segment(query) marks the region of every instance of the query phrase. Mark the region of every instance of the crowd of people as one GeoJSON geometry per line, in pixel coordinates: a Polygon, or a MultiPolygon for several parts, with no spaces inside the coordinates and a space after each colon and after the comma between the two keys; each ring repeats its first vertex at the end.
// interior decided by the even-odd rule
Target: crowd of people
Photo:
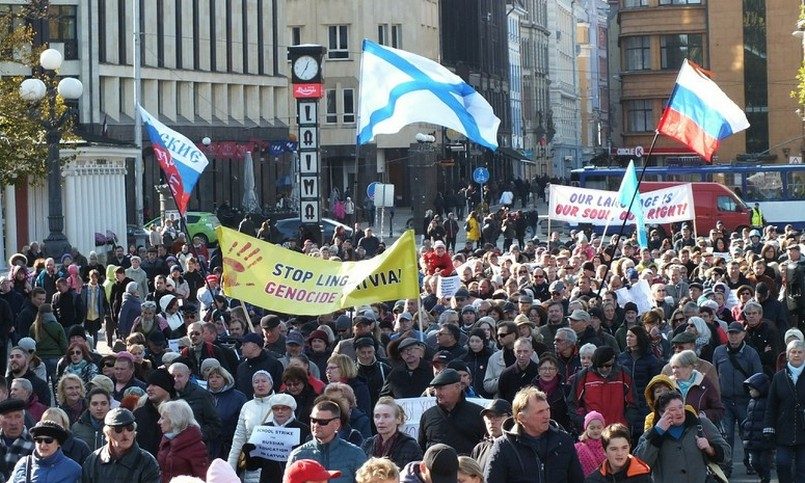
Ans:
{"type": "MultiPolygon", "coordinates": [[[[572,233],[569,242],[555,234],[541,244],[514,229],[484,230],[473,212],[464,224],[468,242],[461,247],[428,229],[420,253],[422,295],[417,299],[384,301],[314,317],[272,313],[226,296],[221,287],[221,257],[217,250],[163,232],[150,238],[147,250],[117,248],[108,254],[66,254],[58,260],[42,257],[35,244],[9,260],[10,272],[0,279],[0,348],[6,376],[0,380],[0,472],[7,481],[205,481],[266,483],[320,481],[371,483],[681,481],[726,481],[737,464],[767,483],[774,469],[781,483],[805,481],[805,346],[800,296],[805,274],[801,235],[791,228],[729,232],[720,224],[705,238],[696,239],[686,225],[670,238],[653,229],[648,248],[616,235],[606,242],[590,233],[572,233]],[[293,436],[279,457],[268,455],[264,433],[271,426],[293,436]],[[461,286],[448,296],[439,295],[440,277],[458,277],[461,286]],[[641,285],[650,287],[641,300],[629,299],[641,285]],[[98,336],[104,336],[109,350],[98,351],[98,336]],[[736,450],[736,434],[743,442],[743,452],[736,450]]],[[[337,237],[322,247],[308,240],[299,249],[308,255],[334,260],[351,260],[347,241],[337,237]]],[[[522,215],[504,206],[490,221],[517,226],[522,215]]],[[[358,242],[365,257],[382,252],[382,247],[358,242]]],[[[444,225],[436,212],[428,225],[444,225]]]]}

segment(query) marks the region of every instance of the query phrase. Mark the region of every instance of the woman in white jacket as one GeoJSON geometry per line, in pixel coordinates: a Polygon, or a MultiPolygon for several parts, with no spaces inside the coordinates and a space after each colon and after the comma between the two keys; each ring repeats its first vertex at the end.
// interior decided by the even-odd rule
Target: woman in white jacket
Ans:
{"type": "MultiPolygon", "coordinates": [[[[258,370],[252,377],[252,382],[254,393],[254,398],[244,404],[240,412],[231,447],[228,457],[229,464],[238,472],[237,466],[242,447],[249,439],[253,430],[256,426],[264,424],[271,419],[271,412],[270,397],[273,391],[273,380],[270,374],[264,370],[258,370]]],[[[260,478],[260,469],[255,470],[246,470],[243,475],[243,483],[258,483],[260,478]]]]}

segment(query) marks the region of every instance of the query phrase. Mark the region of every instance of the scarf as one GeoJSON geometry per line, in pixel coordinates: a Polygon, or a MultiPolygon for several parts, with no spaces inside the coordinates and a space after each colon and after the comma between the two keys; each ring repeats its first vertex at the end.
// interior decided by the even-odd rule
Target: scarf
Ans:
{"type": "Polygon", "coordinates": [[[680,391],[684,399],[686,399],[688,391],[693,385],[696,378],[696,371],[694,370],[691,374],[690,378],[686,380],[678,380],[676,381],[680,391]]]}
{"type": "Polygon", "coordinates": [[[791,363],[786,363],[790,374],[790,377],[796,386],[798,379],[802,373],[805,368],[805,364],[803,364],[798,368],[791,365],[791,363]]]}
{"type": "Polygon", "coordinates": [[[559,386],[560,380],[558,375],[553,377],[550,381],[546,381],[542,379],[538,379],[538,385],[546,395],[550,396],[559,386]]]}
{"type": "Polygon", "coordinates": [[[372,453],[373,457],[384,457],[389,456],[391,450],[393,446],[396,442],[399,437],[399,431],[397,431],[384,443],[382,437],[378,434],[373,444],[372,453]]]}

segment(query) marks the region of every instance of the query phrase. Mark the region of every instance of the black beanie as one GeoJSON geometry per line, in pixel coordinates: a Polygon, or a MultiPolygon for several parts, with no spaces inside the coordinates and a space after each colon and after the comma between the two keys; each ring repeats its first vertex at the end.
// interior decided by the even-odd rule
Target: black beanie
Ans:
{"type": "Polygon", "coordinates": [[[80,325],[75,325],[71,326],[68,330],[68,334],[67,335],[68,339],[69,339],[75,336],[79,336],[86,340],[87,338],[84,328],[80,325]]]}
{"type": "Polygon", "coordinates": [[[609,346],[602,346],[595,349],[592,357],[592,361],[593,367],[598,368],[602,366],[606,363],[612,360],[615,356],[615,352],[613,348],[609,346]]]}
{"type": "Polygon", "coordinates": [[[148,385],[154,385],[162,388],[170,394],[171,399],[175,398],[176,393],[174,385],[176,384],[173,377],[165,368],[158,368],[150,374],[147,381],[148,385]]]}

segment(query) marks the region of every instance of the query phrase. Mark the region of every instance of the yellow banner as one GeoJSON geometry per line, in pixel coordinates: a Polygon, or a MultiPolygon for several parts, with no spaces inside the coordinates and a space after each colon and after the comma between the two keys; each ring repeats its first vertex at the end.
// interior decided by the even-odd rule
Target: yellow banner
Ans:
{"type": "Polygon", "coordinates": [[[344,308],[383,301],[419,297],[419,288],[415,245],[413,231],[409,230],[382,254],[368,260],[357,262],[342,262],[325,260],[298,253],[221,226],[216,231],[223,257],[223,290],[226,295],[272,311],[295,315],[318,315],[330,313],[344,308]]]}

